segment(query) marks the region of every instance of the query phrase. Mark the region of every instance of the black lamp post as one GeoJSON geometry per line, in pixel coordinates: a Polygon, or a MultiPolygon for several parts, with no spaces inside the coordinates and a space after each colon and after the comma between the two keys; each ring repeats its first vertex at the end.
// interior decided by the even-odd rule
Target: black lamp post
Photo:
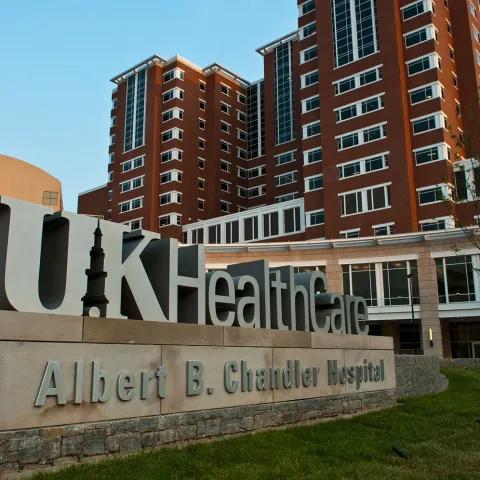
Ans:
{"type": "Polygon", "coordinates": [[[414,305],[413,288],[412,277],[412,273],[407,274],[407,276],[409,280],[410,292],[411,313],[412,315],[412,322],[414,338],[414,343],[415,355],[418,355],[417,342],[416,325],[414,311],[414,305]]]}

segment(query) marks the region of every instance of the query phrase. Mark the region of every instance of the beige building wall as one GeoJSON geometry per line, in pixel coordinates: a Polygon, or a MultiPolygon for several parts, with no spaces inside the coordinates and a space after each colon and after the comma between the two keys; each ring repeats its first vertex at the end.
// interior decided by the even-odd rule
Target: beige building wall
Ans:
{"type": "Polygon", "coordinates": [[[61,183],[59,180],[41,169],[21,160],[0,154],[0,196],[5,196],[37,204],[50,206],[55,211],[63,210],[63,203],[61,183]]]}
{"type": "MultiPolygon", "coordinates": [[[[422,331],[424,355],[450,358],[450,342],[448,328],[441,319],[439,305],[435,256],[453,256],[459,254],[480,254],[479,250],[465,237],[461,230],[453,230],[426,234],[412,234],[370,239],[355,240],[319,241],[296,243],[215,245],[207,245],[206,268],[223,268],[227,265],[243,262],[267,259],[272,266],[284,265],[303,266],[325,266],[330,291],[343,293],[342,263],[360,263],[363,258],[367,264],[404,259],[416,259],[418,267],[420,305],[416,307],[415,318],[420,319],[422,331]],[[430,341],[430,328],[432,332],[433,346],[430,341]]],[[[385,321],[384,335],[394,336],[395,352],[399,349],[398,323],[402,320],[407,321],[411,319],[410,307],[403,312],[402,317],[392,320],[388,307],[384,307],[385,315],[379,321],[385,321]]]]}

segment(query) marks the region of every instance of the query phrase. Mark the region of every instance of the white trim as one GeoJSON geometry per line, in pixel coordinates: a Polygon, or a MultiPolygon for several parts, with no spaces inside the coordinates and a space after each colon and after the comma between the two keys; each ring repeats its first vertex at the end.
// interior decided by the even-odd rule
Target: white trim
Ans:
{"type": "MultiPolygon", "coordinates": [[[[369,263],[375,264],[392,262],[399,261],[406,261],[419,260],[419,254],[408,254],[404,255],[381,256],[360,258],[357,257],[353,258],[343,258],[338,260],[338,265],[349,265],[369,263]]],[[[340,233],[346,233],[352,231],[357,231],[361,229],[354,229],[352,230],[348,230],[340,233]]]]}

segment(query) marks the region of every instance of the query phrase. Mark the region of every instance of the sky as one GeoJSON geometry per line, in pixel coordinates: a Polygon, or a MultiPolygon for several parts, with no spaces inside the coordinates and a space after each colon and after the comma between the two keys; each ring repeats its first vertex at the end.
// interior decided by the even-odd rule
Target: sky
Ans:
{"type": "Polygon", "coordinates": [[[62,181],[65,209],[76,212],[78,193],[107,182],[108,149],[112,84],[109,79],[154,54],[169,58],[178,54],[202,67],[217,62],[251,82],[263,78],[263,59],[254,49],[297,29],[297,9],[295,0],[81,0],[0,0],[0,154],[16,157],[40,167],[62,181]]]}

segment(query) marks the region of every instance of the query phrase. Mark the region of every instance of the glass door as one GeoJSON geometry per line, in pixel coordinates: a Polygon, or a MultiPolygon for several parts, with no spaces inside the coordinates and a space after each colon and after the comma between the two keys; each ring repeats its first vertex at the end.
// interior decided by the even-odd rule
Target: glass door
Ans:
{"type": "Polygon", "coordinates": [[[472,342],[472,344],[473,358],[477,358],[480,359],[480,342],[472,342]]]}

